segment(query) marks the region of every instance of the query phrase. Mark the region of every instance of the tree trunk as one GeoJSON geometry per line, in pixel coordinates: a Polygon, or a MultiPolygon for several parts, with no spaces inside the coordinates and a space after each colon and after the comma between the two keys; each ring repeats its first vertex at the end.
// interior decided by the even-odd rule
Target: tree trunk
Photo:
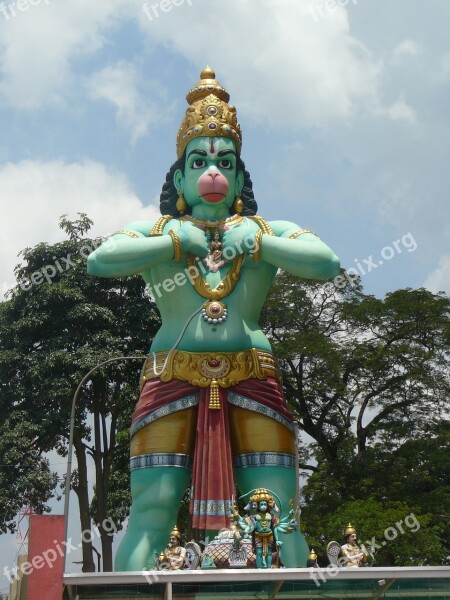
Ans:
{"type": "Polygon", "coordinates": [[[78,431],[74,431],[74,444],[78,467],[78,485],[73,486],[78,498],[80,517],[82,553],[83,564],[82,569],[83,572],[95,572],[95,565],[93,557],[92,542],[91,543],[92,533],[88,488],[87,467],[85,449],[78,431]],[[89,532],[88,534],[83,532],[89,532]]]}
{"type": "Polygon", "coordinates": [[[113,571],[112,545],[113,540],[113,536],[100,529],[101,542],[102,550],[102,560],[103,572],[109,572],[113,571]]]}

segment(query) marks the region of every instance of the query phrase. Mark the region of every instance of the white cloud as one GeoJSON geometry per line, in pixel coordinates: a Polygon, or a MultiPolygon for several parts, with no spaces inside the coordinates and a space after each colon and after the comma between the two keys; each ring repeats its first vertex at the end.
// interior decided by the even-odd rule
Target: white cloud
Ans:
{"type": "Polygon", "coordinates": [[[448,295],[450,292],[450,254],[445,254],[440,257],[437,267],[427,278],[423,286],[435,293],[442,291],[446,292],[448,295]]]}
{"type": "Polygon", "coordinates": [[[257,7],[254,2],[238,0],[212,4],[205,0],[196,0],[190,7],[187,3],[151,21],[142,13],[140,21],[141,27],[151,41],[161,43],[177,51],[196,65],[195,74],[207,62],[215,69],[218,80],[232,92],[232,102],[236,102],[241,114],[288,128],[321,124],[333,119],[350,117],[354,112],[374,109],[377,102],[380,67],[361,42],[351,35],[346,9],[338,5],[323,18],[315,19],[310,9],[324,4],[321,0],[258,0],[257,7]]]}
{"type": "MultiPolygon", "coordinates": [[[[71,68],[71,61],[74,57],[93,53],[102,47],[105,41],[104,34],[105,29],[111,28],[127,0],[83,0],[69,1],[43,0],[35,6],[30,6],[26,12],[17,11],[15,16],[8,19],[0,14],[0,37],[2,81],[0,85],[0,95],[6,103],[22,109],[32,109],[61,102],[70,90],[73,83],[71,68]]],[[[3,3],[8,6],[13,3],[3,3]]]]}
{"type": "Polygon", "coordinates": [[[0,188],[2,192],[2,262],[0,266],[0,281],[5,293],[5,288],[14,285],[13,267],[19,262],[17,255],[19,251],[42,241],[53,243],[64,238],[65,234],[58,227],[59,217],[66,212],[70,218],[75,218],[77,212],[86,212],[95,224],[89,235],[105,235],[122,227],[130,221],[155,219],[160,216],[157,207],[153,205],[145,207],[132,190],[127,180],[123,175],[109,172],[104,165],[90,161],[67,164],[61,161],[46,162],[26,160],[15,164],[9,163],[0,167],[0,188]]]}
{"type": "Polygon", "coordinates": [[[409,39],[405,39],[397,45],[394,49],[392,53],[392,64],[398,65],[402,63],[407,58],[416,56],[422,54],[424,50],[421,44],[413,40],[409,39]]]}
{"type": "Polygon", "coordinates": [[[401,120],[406,121],[412,124],[416,123],[416,115],[414,109],[409,105],[407,103],[401,94],[396,101],[390,106],[382,112],[387,115],[390,119],[395,120],[401,120]]]}
{"type": "MultiPolygon", "coordinates": [[[[35,108],[63,102],[73,91],[76,82],[72,70],[73,60],[79,56],[95,53],[104,46],[109,33],[126,20],[137,19],[151,48],[159,44],[174,50],[195,65],[195,75],[207,61],[215,68],[220,81],[229,87],[240,110],[245,116],[288,129],[321,125],[336,119],[347,119],[359,113],[380,113],[379,91],[382,67],[360,40],[351,34],[347,8],[336,1],[331,11],[324,0],[264,0],[235,0],[211,5],[210,0],[187,1],[168,12],[159,11],[158,17],[151,20],[144,14],[142,0],[81,0],[62,2],[43,0],[40,4],[0,25],[1,68],[3,75],[0,92],[6,102],[18,108],[35,108]],[[324,17],[316,18],[322,9],[324,17]]],[[[138,90],[136,72],[123,61],[99,71],[89,86],[91,97],[107,99],[117,107],[119,120],[130,129],[135,140],[143,135],[154,120],[151,102],[138,90]]],[[[417,51],[415,43],[407,39],[396,54],[417,51]]],[[[404,115],[406,110],[394,106],[389,112],[404,115]]]]}
{"type": "MultiPolygon", "coordinates": [[[[316,20],[310,9],[322,5],[321,0],[259,0],[257,7],[251,1],[231,0],[226,3],[215,3],[212,10],[209,0],[199,0],[181,5],[151,21],[142,12],[142,2],[135,0],[83,0],[45,3],[40,4],[1,24],[0,45],[3,49],[1,60],[3,79],[0,90],[4,100],[18,108],[33,108],[63,101],[74,83],[71,68],[73,58],[95,52],[104,46],[106,33],[122,18],[138,18],[148,41],[171,47],[196,64],[196,71],[208,60],[217,70],[219,79],[228,74],[227,80],[243,111],[256,118],[263,117],[277,126],[281,121],[285,126],[317,124],[332,118],[349,116],[354,111],[373,104],[377,96],[379,67],[362,44],[350,34],[346,9],[338,5],[323,18],[316,20]]],[[[103,90],[98,90],[99,96],[110,99],[111,87],[125,72],[117,70],[103,72],[103,90]]],[[[134,120],[129,115],[135,105],[133,88],[116,103],[124,118],[134,120]]]]}
{"type": "Polygon", "coordinates": [[[107,67],[91,76],[87,85],[90,96],[96,100],[105,100],[110,102],[117,108],[117,118],[120,124],[130,131],[133,143],[146,134],[151,124],[165,120],[175,105],[157,105],[156,100],[161,99],[161,86],[149,85],[143,85],[144,77],[139,72],[135,65],[126,61],[120,61],[114,66],[107,67]]]}

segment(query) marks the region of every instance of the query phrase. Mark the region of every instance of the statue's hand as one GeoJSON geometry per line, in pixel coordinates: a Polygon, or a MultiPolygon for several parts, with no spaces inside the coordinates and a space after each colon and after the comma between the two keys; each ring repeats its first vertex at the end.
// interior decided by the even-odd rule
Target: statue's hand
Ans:
{"type": "MultiPolygon", "coordinates": [[[[255,240],[256,232],[255,227],[244,222],[231,228],[224,233],[222,243],[222,251],[228,250],[228,248],[231,248],[235,256],[241,254],[252,252],[255,250],[255,240]]],[[[224,255],[231,254],[231,250],[224,255]]]]}
{"type": "Polygon", "coordinates": [[[185,222],[177,232],[177,234],[181,242],[182,250],[183,254],[189,252],[196,256],[203,258],[208,255],[208,247],[204,231],[199,229],[189,222],[185,222]]]}
{"type": "Polygon", "coordinates": [[[283,544],[283,542],[281,541],[277,541],[276,544],[277,547],[281,547],[283,544]]]}

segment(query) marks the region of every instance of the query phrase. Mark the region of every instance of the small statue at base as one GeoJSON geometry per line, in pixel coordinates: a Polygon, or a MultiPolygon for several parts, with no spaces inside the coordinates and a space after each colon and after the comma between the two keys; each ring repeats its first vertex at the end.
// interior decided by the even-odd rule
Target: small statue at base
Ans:
{"type": "Polygon", "coordinates": [[[289,512],[288,516],[280,520],[273,514],[279,511],[272,496],[267,489],[260,488],[253,491],[255,492],[250,498],[250,502],[245,508],[246,511],[256,510],[256,514],[250,514],[246,521],[235,511],[232,516],[244,532],[252,534],[253,547],[256,557],[256,564],[257,568],[269,568],[281,566],[280,559],[280,553],[283,543],[278,538],[279,533],[290,533],[297,529],[297,523],[295,519],[295,513],[293,509],[289,512]],[[273,565],[273,555],[276,551],[276,564],[273,565]]]}
{"type": "Polygon", "coordinates": [[[158,570],[178,570],[184,567],[186,556],[186,549],[181,546],[181,535],[176,525],[170,534],[170,538],[165,550],[158,556],[158,570]]]}
{"type": "Polygon", "coordinates": [[[342,566],[351,567],[360,567],[367,564],[367,553],[364,546],[359,547],[356,542],[356,531],[350,522],[344,532],[345,544],[341,546],[341,555],[347,561],[342,566]]]}

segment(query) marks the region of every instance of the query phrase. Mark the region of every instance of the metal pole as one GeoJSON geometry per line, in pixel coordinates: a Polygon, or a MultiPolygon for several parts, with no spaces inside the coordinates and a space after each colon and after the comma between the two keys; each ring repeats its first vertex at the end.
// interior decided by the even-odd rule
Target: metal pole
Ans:
{"type": "MultiPolygon", "coordinates": [[[[84,384],[90,377],[92,373],[101,367],[112,362],[124,360],[145,360],[148,356],[138,356],[126,357],[125,356],[108,359],[98,364],[94,367],[83,377],[78,386],[73,397],[70,420],[70,430],[68,452],[67,470],[66,474],[65,491],[64,516],[65,523],[64,532],[64,541],[67,542],[68,530],[68,518],[70,499],[70,484],[72,469],[72,462],[73,444],[75,421],[75,414],[78,397],[84,384]]],[[[64,544],[64,571],[65,573],[66,563],[67,548],[64,544]]]]}
{"type": "MultiPolygon", "coordinates": [[[[299,435],[299,424],[296,420],[294,423],[295,440],[296,452],[296,489],[295,508],[299,507],[300,503],[300,478],[299,457],[300,459],[299,450],[299,442],[300,444],[299,435]]],[[[300,524],[300,516],[298,519],[298,524],[300,524]]]]}
{"type": "Polygon", "coordinates": [[[172,590],[172,582],[169,581],[166,583],[165,596],[164,600],[171,600],[173,599],[172,590]]]}

